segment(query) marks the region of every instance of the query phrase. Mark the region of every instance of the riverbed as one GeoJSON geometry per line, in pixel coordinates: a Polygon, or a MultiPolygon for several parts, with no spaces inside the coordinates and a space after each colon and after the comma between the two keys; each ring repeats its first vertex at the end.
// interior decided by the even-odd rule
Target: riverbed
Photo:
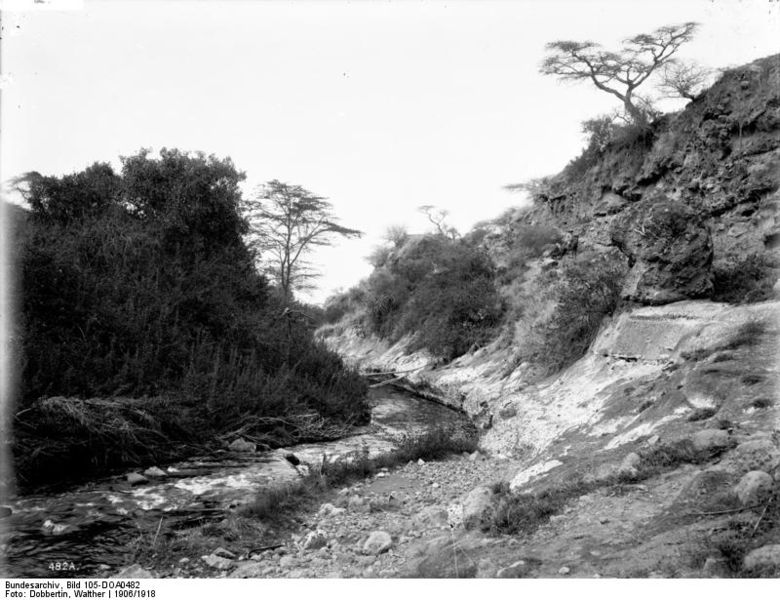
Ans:
{"type": "Polygon", "coordinates": [[[239,453],[222,450],[166,466],[162,470],[165,474],[138,485],[131,485],[123,475],[96,480],[65,491],[16,497],[5,503],[13,512],[0,520],[4,563],[1,570],[6,577],[105,577],[127,563],[127,544],[143,532],[164,521],[167,527],[190,527],[207,521],[220,519],[243,504],[251,503],[261,489],[294,483],[310,468],[316,468],[322,460],[339,461],[356,452],[365,453],[372,458],[392,452],[404,436],[418,436],[442,427],[455,431],[467,431],[471,424],[465,415],[452,409],[388,387],[379,387],[370,391],[371,420],[368,425],[355,429],[351,435],[335,441],[302,445],[265,452],[239,453]]]}

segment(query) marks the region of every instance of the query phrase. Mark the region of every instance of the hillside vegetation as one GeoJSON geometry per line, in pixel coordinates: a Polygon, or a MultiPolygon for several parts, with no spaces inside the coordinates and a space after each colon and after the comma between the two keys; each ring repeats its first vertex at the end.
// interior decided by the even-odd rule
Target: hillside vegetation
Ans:
{"type": "Polygon", "coordinates": [[[771,298],[778,271],[777,189],[780,184],[780,72],[778,55],[729,71],[679,113],[661,116],[646,126],[618,124],[606,117],[586,122],[588,141],[584,151],[557,175],[511,187],[529,193],[533,206],[509,211],[454,241],[441,233],[402,237],[394,247],[385,247],[373,274],[356,288],[330,299],[325,312],[333,328],[322,333],[350,330],[395,342],[407,335],[409,350],[423,348],[446,361],[490,344],[510,351],[509,371],[522,365],[529,379],[544,377],[571,364],[588,349],[606,318],[638,304],[659,304],[696,298],[735,303],[756,302],[771,298]]]}

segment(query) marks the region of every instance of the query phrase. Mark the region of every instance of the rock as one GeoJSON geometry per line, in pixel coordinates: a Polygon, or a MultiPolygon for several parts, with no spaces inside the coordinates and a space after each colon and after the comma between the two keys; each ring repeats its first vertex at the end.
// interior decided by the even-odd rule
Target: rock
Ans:
{"type": "Polygon", "coordinates": [[[219,556],[215,554],[211,554],[206,556],[202,556],[201,560],[211,567],[220,570],[226,570],[231,568],[234,564],[233,560],[219,556]]]}
{"type": "Polygon", "coordinates": [[[323,531],[317,530],[308,533],[303,539],[300,546],[303,550],[317,550],[327,545],[328,539],[323,531]]]}
{"type": "Polygon", "coordinates": [[[403,574],[408,577],[421,578],[474,578],[478,571],[478,564],[471,555],[472,545],[463,541],[446,536],[420,546],[416,552],[423,557],[409,562],[403,574]]]}
{"type": "Polygon", "coordinates": [[[53,521],[47,519],[42,526],[42,531],[47,534],[56,535],[61,535],[69,529],[67,524],[54,523],[53,521]]]}
{"type": "Polygon", "coordinates": [[[256,446],[255,444],[241,438],[238,438],[228,445],[230,450],[236,452],[243,452],[252,453],[256,451],[256,446]]]}
{"type": "Polygon", "coordinates": [[[286,453],[285,458],[288,462],[294,466],[297,466],[301,464],[300,460],[297,456],[292,453],[286,453]]]}
{"type": "Polygon", "coordinates": [[[624,299],[651,305],[659,305],[688,299],[709,297],[712,290],[712,272],[713,246],[709,229],[699,212],[680,202],[656,197],[641,200],[622,212],[616,220],[610,233],[611,241],[629,260],[630,269],[621,294],[624,299]]]}
{"type": "Polygon", "coordinates": [[[498,413],[502,419],[508,419],[513,418],[517,413],[517,408],[513,405],[509,405],[500,409],[498,413]]]}
{"type": "Polygon", "coordinates": [[[431,485],[431,488],[434,489],[438,489],[440,487],[438,483],[437,482],[433,482],[431,485]]]}
{"type": "Polygon", "coordinates": [[[473,452],[469,455],[469,460],[472,461],[476,461],[480,459],[481,458],[481,454],[478,450],[473,452]]]}
{"type": "Polygon", "coordinates": [[[479,523],[484,512],[490,505],[493,495],[492,490],[486,486],[478,486],[468,493],[463,502],[462,517],[462,523],[467,528],[474,527],[479,523]]]}
{"type": "Polygon", "coordinates": [[[126,475],[126,481],[131,485],[137,485],[149,482],[148,478],[139,473],[133,472],[126,475]]]}
{"type": "Polygon", "coordinates": [[[636,476],[638,473],[638,468],[641,463],[641,458],[636,452],[632,452],[625,456],[618,469],[618,474],[626,476],[636,476]]]}
{"type": "Polygon", "coordinates": [[[213,551],[213,555],[219,556],[230,559],[236,559],[238,555],[222,547],[218,547],[217,549],[213,551]]]}
{"type": "Polygon", "coordinates": [[[237,578],[241,579],[248,578],[257,578],[266,575],[267,565],[259,564],[253,561],[246,561],[238,564],[236,568],[230,573],[229,578],[237,578]]]}
{"type": "Polygon", "coordinates": [[[729,572],[726,560],[720,557],[708,557],[705,562],[702,568],[702,572],[705,577],[718,578],[725,577],[729,572]]]}
{"type": "Polygon", "coordinates": [[[601,217],[619,213],[629,203],[626,199],[619,195],[611,191],[606,191],[593,208],[593,215],[596,217],[601,217]]]}
{"type": "Polygon", "coordinates": [[[773,442],[769,439],[765,438],[761,439],[749,440],[738,445],[731,454],[730,458],[736,463],[739,471],[745,471],[760,470],[770,473],[780,465],[780,452],[773,442]]]}
{"type": "Polygon", "coordinates": [[[705,429],[694,434],[691,439],[695,450],[700,451],[712,451],[721,449],[727,447],[730,442],[728,432],[720,429],[705,429]]]}
{"type": "Polygon", "coordinates": [[[346,512],[346,509],[342,507],[337,507],[330,503],[324,503],[320,508],[318,512],[321,516],[334,516],[342,514],[346,512]]]}
{"type": "Polygon", "coordinates": [[[145,469],[143,475],[148,478],[163,478],[168,477],[168,473],[165,471],[155,466],[145,469]]]}
{"type": "Polygon", "coordinates": [[[420,457],[417,461],[417,463],[419,466],[423,466],[425,463],[425,461],[421,458],[420,457]]]}
{"type": "Polygon", "coordinates": [[[371,509],[366,502],[360,496],[354,495],[348,499],[347,507],[352,511],[359,512],[367,512],[371,509]]]}
{"type": "Polygon", "coordinates": [[[152,572],[145,569],[138,564],[133,564],[122,569],[116,574],[111,577],[111,579],[145,579],[154,578],[155,576],[152,572]]]}
{"type": "Polygon", "coordinates": [[[652,436],[646,441],[649,446],[653,446],[657,444],[660,440],[660,436],[656,434],[652,436]]]}
{"type": "Polygon", "coordinates": [[[773,544],[761,547],[750,552],[744,557],[743,564],[745,569],[770,569],[777,570],[780,566],[780,544],[773,544]]]}
{"type": "Polygon", "coordinates": [[[771,491],[774,482],[772,477],[764,471],[752,471],[747,473],[743,476],[735,487],[734,491],[743,506],[751,506],[756,504],[765,498],[771,491]]]}
{"type": "Polygon", "coordinates": [[[388,550],[392,547],[392,538],[389,533],[382,531],[373,531],[369,536],[363,546],[363,551],[368,554],[378,555],[388,550]]]}
{"type": "Polygon", "coordinates": [[[499,569],[495,576],[498,578],[523,578],[529,573],[531,569],[530,565],[523,560],[520,560],[506,567],[499,569]]]}
{"type": "Polygon", "coordinates": [[[422,529],[446,525],[448,521],[448,512],[441,508],[436,506],[427,506],[418,512],[413,518],[413,522],[416,527],[422,529]]]}
{"type": "Polygon", "coordinates": [[[284,569],[289,569],[296,566],[297,561],[293,556],[286,555],[281,558],[279,562],[279,566],[284,569]]]}
{"type": "Polygon", "coordinates": [[[569,567],[563,566],[558,571],[559,574],[562,575],[567,575],[569,574],[571,570],[569,567]]]}
{"type": "Polygon", "coordinates": [[[12,509],[6,506],[0,506],[0,518],[5,518],[13,514],[13,513],[12,509]]]}

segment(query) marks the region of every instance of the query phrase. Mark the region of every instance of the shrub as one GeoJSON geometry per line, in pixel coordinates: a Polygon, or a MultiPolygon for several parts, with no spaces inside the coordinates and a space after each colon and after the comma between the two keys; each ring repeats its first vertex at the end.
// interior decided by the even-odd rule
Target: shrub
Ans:
{"type": "Polygon", "coordinates": [[[377,334],[395,341],[407,334],[412,334],[418,347],[424,347],[442,358],[451,359],[489,341],[501,316],[502,308],[494,283],[494,268],[488,256],[462,240],[455,240],[439,235],[428,235],[413,240],[400,250],[392,261],[373,272],[367,283],[366,301],[369,326],[377,334]]]}
{"type": "Polygon", "coordinates": [[[625,265],[606,256],[600,256],[590,261],[572,262],[564,266],[558,280],[553,284],[549,293],[555,304],[550,317],[535,327],[536,339],[532,342],[530,350],[532,360],[543,366],[549,374],[568,366],[584,354],[596,337],[604,318],[612,314],[618,306],[622,284],[626,271],[625,265]]]}

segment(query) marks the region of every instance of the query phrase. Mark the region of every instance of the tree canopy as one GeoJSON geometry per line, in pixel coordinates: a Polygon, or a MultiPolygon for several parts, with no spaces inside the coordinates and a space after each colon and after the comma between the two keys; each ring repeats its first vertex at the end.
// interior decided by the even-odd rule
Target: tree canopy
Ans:
{"type": "Polygon", "coordinates": [[[578,81],[589,80],[599,89],[616,97],[622,102],[627,115],[637,124],[645,124],[648,120],[647,110],[642,107],[642,99],[637,96],[636,89],[672,59],[681,46],[692,39],[699,26],[694,21],[681,24],[661,27],[650,33],[639,34],[623,41],[621,50],[617,52],[604,50],[600,45],[591,41],[556,41],[546,44],[548,54],[540,68],[541,73],[555,76],[560,79],[578,81]]]}

